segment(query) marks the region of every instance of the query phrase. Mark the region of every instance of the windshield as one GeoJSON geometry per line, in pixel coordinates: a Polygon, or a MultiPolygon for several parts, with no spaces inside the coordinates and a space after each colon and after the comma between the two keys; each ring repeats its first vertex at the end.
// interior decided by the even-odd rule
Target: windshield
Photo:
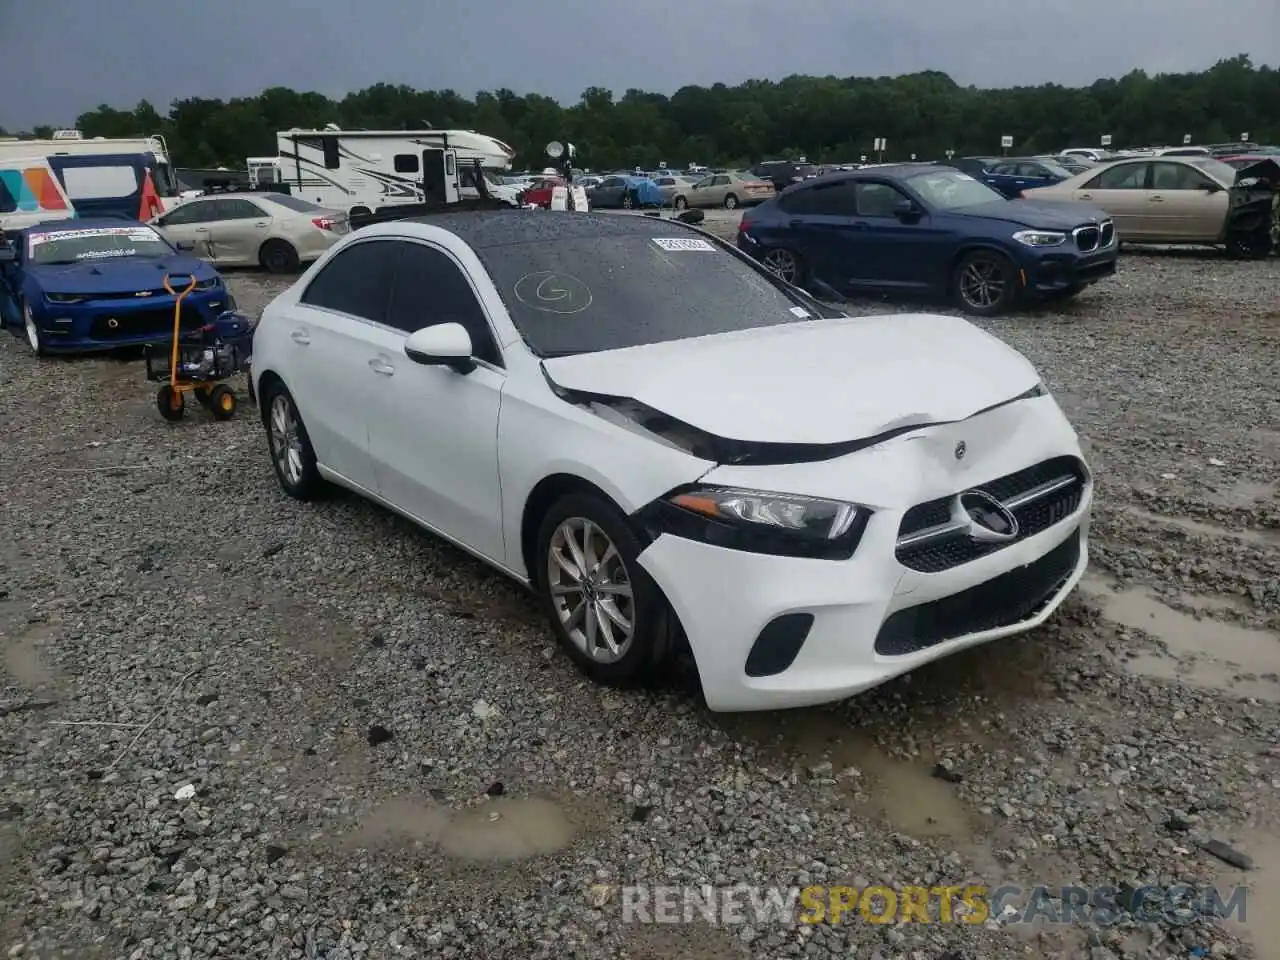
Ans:
{"type": "Polygon", "coordinates": [[[617,349],[841,315],[794,291],[775,278],[716,245],[685,230],[671,229],[666,237],[643,234],[523,242],[477,249],[525,342],[539,356],[561,356],[617,349]]]}
{"type": "Polygon", "coordinates": [[[957,170],[935,170],[907,177],[906,181],[931,206],[945,210],[956,209],[1005,199],[1003,195],[968,175],[957,170]]]}
{"type": "Polygon", "coordinates": [[[1187,157],[1187,161],[1202,170],[1223,185],[1230,186],[1235,183],[1236,173],[1235,168],[1215,158],[1209,157],[1187,157]]]}
{"type": "Polygon", "coordinates": [[[138,256],[159,257],[171,255],[174,250],[153,230],[148,226],[137,225],[32,233],[28,239],[28,261],[33,264],[59,264],[101,259],[138,256]]]}

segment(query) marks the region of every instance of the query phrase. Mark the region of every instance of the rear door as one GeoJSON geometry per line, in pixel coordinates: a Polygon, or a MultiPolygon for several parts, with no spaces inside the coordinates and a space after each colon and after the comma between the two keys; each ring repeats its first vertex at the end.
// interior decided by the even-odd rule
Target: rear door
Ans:
{"type": "Polygon", "coordinates": [[[209,225],[219,263],[227,265],[257,265],[259,261],[258,251],[270,234],[273,219],[262,206],[245,198],[225,197],[212,200],[217,216],[209,225]]]}
{"type": "Polygon", "coordinates": [[[1145,239],[1153,236],[1148,218],[1147,188],[1152,164],[1144,161],[1116,163],[1105,168],[1074,191],[1074,199],[1093,204],[1112,215],[1120,239],[1145,239]]]}
{"type": "Polygon", "coordinates": [[[981,177],[986,183],[1007,197],[1017,197],[1025,185],[1025,180],[1020,179],[1017,173],[1019,165],[1016,161],[1000,162],[984,172],[981,177]]]}
{"type": "Polygon", "coordinates": [[[870,267],[856,261],[861,257],[877,258],[880,254],[869,244],[865,235],[867,223],[858,219],[855,186],[853,181],[816,182],[812,185],[789,194],[777,200],[780,209],[786,214],[788,227],[786,233],[792,247],[802,256],[812,275],[840,291],[848,290],[856,274],[866,272],[870,267]]]}

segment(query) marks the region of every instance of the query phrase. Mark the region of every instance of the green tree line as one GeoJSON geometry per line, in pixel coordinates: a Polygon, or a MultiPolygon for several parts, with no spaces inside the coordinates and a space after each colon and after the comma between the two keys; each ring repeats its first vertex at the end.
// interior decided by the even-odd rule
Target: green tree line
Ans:
{"type": "Polygon", "coordinates": [[[791,76],[779,81],[750,80],[738,85],[685,86],[670,96],[631,88],[619,98],[603,87],[589,87],[574,106],[565,106],[546,96],[499,89],[468,99],[451,90],[427,91],[382,83],[333,100],[321,94],[274,87],[254,97],[230,99],[187,98],[174,101],[164,116],[147,100],[126,111],[103,105],[78,117],[75,125],[87,136],[117,137],[159,133],[166,137],[176,166],[241,168],[246,156],[275,154],[275,131],[333,123],[351,129],[466,128],[494,135],[517,149],[516,166],[542,167],[544,145],[552,139],[573,141],[583,165],[597,169],[695,163],[744,166],[764,158],[804,156],[815,162],[850,161],[870,152],[874,138],[886,138],[888,159],[935,158],[950,148],[961,154],[999,153],[1002,136],[1013,136],[1015,153],[1056,151],[1071,146],[1095,146],[1108,133],[1116,146],[1181,144],[1186,133],[1197,143],[1232,142],[1245,133],[1258,142],[1280,142],[1280,69],[1254,66],[1247,55],[1238,55],[1201,72],[1150,75],[1140,70],[1078,88],[1049,84],[1001,89],[962,88],[944,73],[933,71],[881,78],[791,76]]]}

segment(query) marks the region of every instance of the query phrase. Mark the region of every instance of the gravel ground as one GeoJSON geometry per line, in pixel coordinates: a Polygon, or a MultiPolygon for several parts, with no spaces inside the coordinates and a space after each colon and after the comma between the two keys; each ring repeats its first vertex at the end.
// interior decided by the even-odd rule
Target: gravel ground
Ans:
{"type": "MultiPolygon", "coordinates": [[[[24,958],[662,958],[802,957],[961,958],[1279,957],[1280,929],[1263,904],[1280,896],[1280,413],[1275,364],[1280,352],[1280,261],[1241,263],[1197,255],[1126,255],[1119,275],[1068,306],[984,324],[1030,356],[1087,440],[1099,485],[1091,579],[1048,626],[1025,638],[987,645],[831,708],[735,717],[708,714],[679,682],[654,693],[606,693],[579,678],[519,590],[467,557],[352,496],[303,507],[278,493],[255,420],[161,422],[136,360],[32,361],[18,339],[0,338],[0,484],[6,492],[0,546],[0,950],[24,958]],[[981,924],[683,925],[624,923],[615,884],[964,884],[1251,884],[1248,923],[981,924]],[[1245,873],[1202,848],[1212,839],[1254,860],[1245,873]]],[[[230,277],[242,306],[256,311],[282,284],[251,273],[230,277]]],[[[899,308],[860,302],[860,313],[899,308]]]]}

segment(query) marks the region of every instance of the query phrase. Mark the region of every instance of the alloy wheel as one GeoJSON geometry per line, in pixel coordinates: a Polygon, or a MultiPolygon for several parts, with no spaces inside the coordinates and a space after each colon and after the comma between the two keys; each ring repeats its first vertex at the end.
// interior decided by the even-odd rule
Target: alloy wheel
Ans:
{"type": "Polygon", "coordinates": [[[767,252],[764,256],[762,262],[766,268],[788,283],[795,283],[798,272],[798,264],[794,254],[787,250],[775,249],[767,252]]]}
{"type": "Polygon", "coordinates": [[[548,545],[547,584],[554,611],[567,636],[581,652],[596,663],[609,664],[621,660],[631,647],[635,636],[635,600],[630,576],[620,553],[602,527],[587,518],[569,517],[557,527],[548,545]]]}
{"type": "Polygon", "coordinates": [[[300,427],[296,411],[288,397],[282,393],[276,395],[272,401],[270,415],[270,431],[272,454],[278,468],[291,486],[296,486],[301,483],[303,476],[303,448],[300,427]]]}
{"type": "Polygon", "coordinates": [[[30,348],[34,354],[39,355],[42,350],[40,335],[34,316],[29,304],[23,304],[24,324],[27,338],[30,348]]]}
{"type": "Polygon", "coordinates": [[[961,275],[960,282],[961,294],[966,302],[976,308],[987,309],[999,303],[1004,295],[1007,282],[1000,264],[994,260],[984,259],[975,259],[968,263],[961,275]]]}

